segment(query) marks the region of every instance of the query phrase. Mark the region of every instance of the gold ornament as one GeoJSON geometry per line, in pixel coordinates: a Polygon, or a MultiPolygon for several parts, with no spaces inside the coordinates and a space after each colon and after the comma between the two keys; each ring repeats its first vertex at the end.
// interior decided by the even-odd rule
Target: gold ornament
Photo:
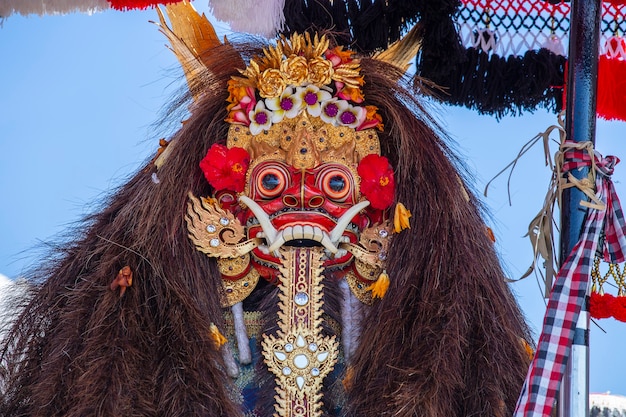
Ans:
{"type": "MultiPolygon", "coordinates": [[[[343,243],[339,246],[354,255],[357,268],[365,269],[365,266],[359,264],[359,262],[368,266],[380,269],[384,269],[388,248],[390,244],[391,234],[389,220],[383,223],[366,228],[361,233],[359,239],[359,244],[347,243],[343,243]]],[[[362,276],[367,277],[372,276],[367,269],[368,274],[362,276]]]]}
{"type": "Polygon", "coordinates": [[[269,369],[276,377],[275,416],[286,417],[321,417],[322,395],[321,391],[323,378],[331,372],[337,360],[338,352],[338,344],[334,336],[321,336],[323,311],[322,292],[323,288],[322,261],[323,250],[319,248],[292,248],[280,250],[282,261],[279,278],[279,329],[276,335],[264,335],[262,345],[265,362],[269,369]]]}
{"type": "Polygon", "coordinates": [[[244,255],[259,245],[261,240],[256,238],[241,242],[245,237],[244,228],[231,212],[223,210],[216,202],[206,199],[200,200],[190,193],[187,214],[185,218],[188,227],[189,237],[199,251],[211,257],[228,258],[234,258],[244,255]]]}
{"type": "MultiPolygon", "coordinates": [[[[222,285],[224,292],[221,302],[222,307],[230,307],[237,303],[242,301],[250,295],[258,283],[260,276],[256,269],[250,268],[249,272],[244,277],[234,280],[226,279],[222,278],[222,285]]],[[[218,264],[220,263],[221,259],[218,259],[218,264]]]]}
{"type": "Polygon", "coordinates": [[[288,156],[292,160],[299,160],[307,167],[311,164],[332,161],[341,162],[348,166],[356,166],[361,159],[370,154],[380,155],[380,144],[377,132],[373,129],[357,131],[346,126],[333,126],[316,117],[312,117],[305,112],[293,119],[285,119],[280,123],[274,125],[267,131],[261,134],[253,136],[250,132],[248,127],[241,125],[231,125],[228,135],[227,148],[238,147],[246,149],[255,163],[269,155],[272,159],[287,160],[288,156]],[[298,159],[297,154],[303,156],[298,159]]]}
{"type": "Polygon", "coordinates": [[[345,276],[344,278],[348,284],[350,289],[352,293],[358,300],[367,305],[371,305],[373,302],[372,292],[368,290],[369,285],[360,280],[351,269],[345,276]]]}

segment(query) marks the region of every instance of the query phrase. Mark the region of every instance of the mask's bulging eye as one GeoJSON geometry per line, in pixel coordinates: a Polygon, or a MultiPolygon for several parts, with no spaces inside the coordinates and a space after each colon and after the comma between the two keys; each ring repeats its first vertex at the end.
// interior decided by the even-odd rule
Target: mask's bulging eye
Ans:
{"type": "Polygon", "coordinates": [[[287,187],[289,175],[286,167],[281,164],[274,162],[267,162],[256,167],[252,173],[252,178],[251,182],[254,187],[254,192],[253,194],[263,199],[272,199],[281,195],[287,187]]]}
{"type": "Polygon", "coordinates": [[[280,181],[277,175],[273,173],[266,173],[261,180],[261,184],[263,189],[267,191],[271,191],[275,189],[280,186],[280,181]]]}
{"type": "Polygon", "coordinates": [[[316,183],[317,187],[330,199],[336,202],[344,202],[354,193],[354,180],[352,174],[338,165],[332,164],[323,168],[319,171],[316,183]]]}
{"type": "Polygon", "coordinates": [[[335,192],[341,192],[347,187],[347,183],[345,177],[340,175],[336,175],[336,176],[331,177],[328,182],[328,185],[331,190],[335,192]]]}

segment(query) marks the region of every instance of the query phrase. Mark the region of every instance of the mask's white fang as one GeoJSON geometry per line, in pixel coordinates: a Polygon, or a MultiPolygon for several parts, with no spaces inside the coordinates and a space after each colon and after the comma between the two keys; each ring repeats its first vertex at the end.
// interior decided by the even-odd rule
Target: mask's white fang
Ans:
{"type": "Polygon", "coordinates": [[[264,233],[265,233],[265,238],[271,246],[275,242],[278,232],[273,226],[270,221],[269,216],[255,201],[246,196],[240,196],[239,201],[245,204],[253,213],[259,222],[264,233]]]}
{"type": "Polygon", "coordinates": [[[333,242],[333,245],[337,245],[341,236],[352,220],[361,210],[370,205],[370,201],[365,200],[353,206],[345,213],[341,216],[337,223],[337,224],[330,234],[330,241],[333,242]]]}

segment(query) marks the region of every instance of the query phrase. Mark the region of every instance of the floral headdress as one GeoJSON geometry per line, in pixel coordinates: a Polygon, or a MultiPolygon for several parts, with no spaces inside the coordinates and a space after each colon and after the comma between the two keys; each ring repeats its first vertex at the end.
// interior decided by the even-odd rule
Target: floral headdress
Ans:
{"type": "Polygon", "coordinates": [[[256,135],[287,118],[291,119],[306,111],[310,116],[319,117],[325,122],[337,126],[347,126],[358,131],[375,127],[382,131],[382,119],[374,106],[359,106],[365,101],[360,87],[365,83],[363,77],[360,73],[360,61],[352,57],[354,53],[339,46],[330,49],[328,37],[315,35],[313,39],[307,34],[294,34],[289,39],[282,37],[278,40],[277,45],[264,50],[264,56],[253,59],[245,70],[241,71],[242,77],[233,77],[229,83],[228,114],[227,122],[249,126],[251,134],[256,135]]]}

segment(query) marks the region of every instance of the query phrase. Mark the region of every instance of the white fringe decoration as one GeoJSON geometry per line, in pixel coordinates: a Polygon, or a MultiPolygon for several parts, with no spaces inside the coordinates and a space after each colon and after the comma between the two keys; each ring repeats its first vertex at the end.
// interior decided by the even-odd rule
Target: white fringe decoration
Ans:
{"type": "Polygon", "coordinates": [[[251,364],[252,358],[246,326],[245,325],[243,307],[241,302],[232,305],[231,310],[233,315],[235,335],[237,341],[237,345],[239,353],[239,362],[244,365],[251,364]]]}
{"type": "Polygon", "coordinates": [[[75,12],[79,12],[91,14],[103,10],[111,8],[106,0],[0,0],[0,17],[5,18],[13,14],[29,15],[34,14],[40,15],[53,14],[65,14],[75,12]]]}
{"type": "Polygon", "coordinates": [[[546,40],[542,47],[549,50],[557,55],[566,56],[562,42],[560,38],[555,34],[551,34],[546,40]]]}
{"type": "Polygon", "coordinates": [[[283,11],[285,0],[210,0],[210,8],[214,16],[220,20],[229,23],[232,30],[238,32],[244,32],[261,35],[272,39],[278,31],[282,30],[285,20],[283,11]]]}
{"type": "Polygon", "coordinates": [[[348,281],[342,280],[339,285],[343,295],[341,305],[342,333],[342,341],[345,359],[348,364],[357,346],[361,331],[361,325],[363,318],[363,305],[352,293],[347,282],[348,281]]]}
{"type": "Polygon", "coordinates": [[[476,29],[474,36],[472,40],[472,46],[476,49],[481,49],[483,52],[488,53],[495,51],[497,47],[497,37],[496,33],[492,30],[488,29],[476,29]]]}
{"type": "Polygon", "coordinates": [[[225,343],[220,349],[226,368],[227,374],[232,378],[237,378],[239,374],[239,368],[235,360],[228,343],[225,343]]]}

